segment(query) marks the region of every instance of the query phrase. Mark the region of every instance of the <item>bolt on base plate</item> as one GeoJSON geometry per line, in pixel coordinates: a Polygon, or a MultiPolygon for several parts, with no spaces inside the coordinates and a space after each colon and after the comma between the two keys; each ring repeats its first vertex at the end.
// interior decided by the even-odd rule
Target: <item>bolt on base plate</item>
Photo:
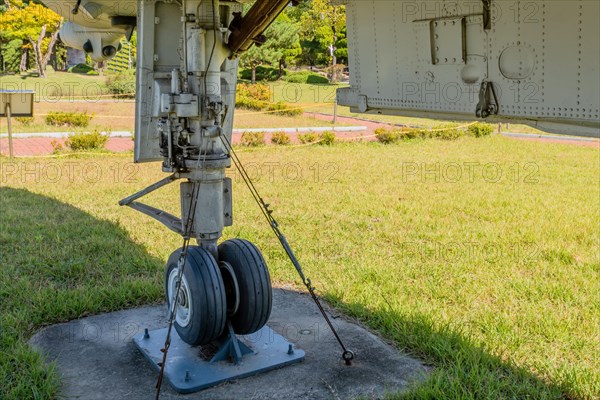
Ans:
{"type": "MultiPolygon", "coordinates": [[[[224,382],[243,378],[302,361],[305,355],[304,351],[294,348],[290,342],[267,326],[252,334],[236,336],[240,343],[245,347],[249,348],[252,352],[243,356],[242,360],[237,364],[227,361],[212,362],[201,354],[201,348],[191,346],[181,340],[174,329],[171,337],[171,343],[165,369],[164,377],[174,390],[180,393],[190,393],[214,386],[224,382]]],[[[149,361],[154,368],[159,372],[163,354],[161,350],[164,346],[167,328],[148,331],[147,337],[143,331],[132,338],[134,343],[149,361]]]]}

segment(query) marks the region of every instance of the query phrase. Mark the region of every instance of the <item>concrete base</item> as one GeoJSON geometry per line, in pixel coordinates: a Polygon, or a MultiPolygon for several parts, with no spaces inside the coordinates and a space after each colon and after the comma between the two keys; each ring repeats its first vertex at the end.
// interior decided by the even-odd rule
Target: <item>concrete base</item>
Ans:
{"type": "MultiPolygon", "coordinates": [[[[356,356],[352,366],[348,367],[343,363],[339,346],[308,295],[274,288],[274,308],[268,326],[307,353],[303,362],[211,388],[193,394],[179,395],[165,383],[160,399],[322,399],[381,398],[387,393],[403,391],[411,384],[426,377],[427,369],[421,362],[402,354],[365,329],[336,316],[336,312],[330,312],[341,336],[356,356]]],[[[51,326],[39,331],[29,343],[47,355],[49,361],[55,361],[63,379],[61,398],[103,400],[107,398],[147,399],[154,398],[157,374],[133,343],[132,338],[148,329],[157,329],[166,326],[166,307],[152,306],[100,315],[51,326]]]]}

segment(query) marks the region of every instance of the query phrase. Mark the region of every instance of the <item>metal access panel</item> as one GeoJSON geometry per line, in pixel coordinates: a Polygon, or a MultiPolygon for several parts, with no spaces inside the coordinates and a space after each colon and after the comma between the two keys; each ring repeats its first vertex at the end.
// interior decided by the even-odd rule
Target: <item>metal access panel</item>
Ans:
{"type": "Polygon", "coordinates": [[[32,117],[33,113],[34,91],[8,91],[0,90],[0,117],[6,117],[7,104],[10,105],[10,113],[12,117],[32,117]]]}
{"type": "Polygon", "coordinates": [[[377,0],[373,1],[346,0],[350,73],[350,88],[338,89],[338,104],[349,106],[354,112],[383,113],[457,119],[488,117],[492,119],[513,119],[558,132],[596,136],[600,136],[600,23],[600,2],[596,0],[519,1],[515,0],[460,0],[456,1],[426,0],[417,2],[377,0]]]}
{"type": "MultiPolygon", "coordinates": [[[[175,112],[181,117],[198,117],[203,106],[196,98],[180,99],[170,96],[172,85],[172,71],[181,67],[184,61],[184,47],[188,47],[194,37],[188,36],[185,40],[181,35],[182,17],[180,3],[171,1],[150,0],[138,2],[137,14],[138,26],[138,56],[136,74],[136,117],[134,158],[136,162],[158,161],[164,158],[161,154],[160,137],[163,121],[170,113],[175,112]]],[[[221,65],[216,67],[220,72],[220,93],[223,102],[230,109],[223,122],[223,132],[230,136],[233,123],[235,92],[237,81],[238,60],[225,59],[221,65]]],[[[193,36],[202,36],[202,40],[198,40],[199,46],[191,48],[192,59],[197,59],[193,65],[208,63],[211,59],[213,65],[215,60],[227,57],[217,53],[225,50],[220,46],[212,47],[213,35],[199,28],[193,36]]],[[[221,24],[225,27],[231,23],[234,12],[242,11],[242,4],[234,2],[224,1],[217,3],[222,17],[221,24]]],[[[209,15],[211,2],[200,3],[197,8],[209,8],[202,15],[209,15]]],[[[197,71],[198,76],[206,71],[197,71]]]]}

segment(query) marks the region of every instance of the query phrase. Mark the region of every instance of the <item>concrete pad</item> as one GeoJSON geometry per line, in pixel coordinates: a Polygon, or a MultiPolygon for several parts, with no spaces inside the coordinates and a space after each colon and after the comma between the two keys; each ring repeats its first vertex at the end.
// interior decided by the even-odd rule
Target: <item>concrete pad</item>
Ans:
{"type": "MultiPolygon", "coordinates": [[[[164,383],[161,399],[325,399],[380,398],[386,394],[405,390],[412,383],[426,377],[428,368],[420,362],[401,353],[364,328],[341,317],[333,310],[328,310],[341,336],[356,356],[351,368],[343,364],[339,346],[308,295],[281,289],[274,289],[274,308],[268,326],[306,352],[304,361],[287,367],[231,382],[193,394],[179,395],[164,383]]],[[[30,339],[30,344],[48,356],[48,361],[55,361],[63,378],[62,397],[69,399],[154,399],[157,374],[133,343],[131,338],[146,328],[155,329],[166,326],[166,306],[150,306],[89,317],[45,328],[30,339]]]]}

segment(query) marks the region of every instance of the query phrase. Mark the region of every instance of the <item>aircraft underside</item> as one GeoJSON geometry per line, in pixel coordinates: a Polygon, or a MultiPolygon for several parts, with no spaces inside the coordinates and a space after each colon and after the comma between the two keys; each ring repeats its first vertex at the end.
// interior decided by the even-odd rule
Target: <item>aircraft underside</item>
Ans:
{"type": "Polygon", "coordinates": [[[346,4],[350,73],[350,88],[337,91],[339,104],[350,106],[354,111],[451,118],[488,118],[492,120],[518,120],[553,131],[599,137],[600,79],[600,2],[593,0],[569,1],[462,0],[458,1],[369,1],[347,0],[346,4]]]}

